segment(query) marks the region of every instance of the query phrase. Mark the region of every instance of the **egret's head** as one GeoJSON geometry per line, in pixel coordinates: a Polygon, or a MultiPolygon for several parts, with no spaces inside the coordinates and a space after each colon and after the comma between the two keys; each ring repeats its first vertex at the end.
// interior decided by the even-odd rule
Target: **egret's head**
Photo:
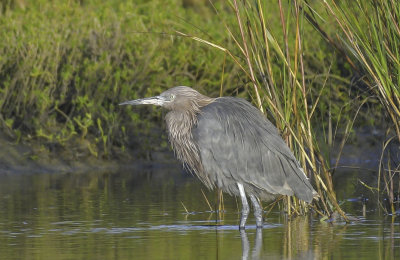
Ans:
{"type": "Polygon", "coordinates": [[[202,106],[203,103],[209,104],[213,99],[212,99],[201,94],[197,91],[189,87],[183,86],[177,86],[179,87],[174,87],[165,91],[158,96],[151,97],[140,99],[128,101],[119,104],[122,105],[141,105],[148,104],[165,107],[166,109],[178,111],[182,111],[195,109],[202,106]]]}

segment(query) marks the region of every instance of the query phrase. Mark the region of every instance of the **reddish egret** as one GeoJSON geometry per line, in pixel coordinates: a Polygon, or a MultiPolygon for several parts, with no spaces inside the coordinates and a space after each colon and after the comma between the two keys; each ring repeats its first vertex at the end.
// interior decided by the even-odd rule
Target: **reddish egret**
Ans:
{"type": "Polygon", "coordinates": [[[169,89],[158,96],[123,102],[119,105],[135,105],[150,104],[160,106],[169,110],[165,117],[170,142],[179,160],[203,182],[210,189],[217,187],[232,195],[240,196],[242,203],[241,218],[239,228],[244,229],[250,209],[246,197],[249,197],[253,205],[257,228],[262,226],[262,209],[260,205],[260,200],[272,200],[278,195],[295,196],[309,203],[316,194],[307,177],[292,153],[280,136],[275,126],[256,108],[244,99],[229,97],[211,98],[203,95],[189,87],[180,86],[169,89]]]}

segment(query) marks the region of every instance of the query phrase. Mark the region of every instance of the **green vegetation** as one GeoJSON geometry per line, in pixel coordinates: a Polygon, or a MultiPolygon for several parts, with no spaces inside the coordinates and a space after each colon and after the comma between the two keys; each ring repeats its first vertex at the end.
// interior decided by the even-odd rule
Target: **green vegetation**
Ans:
{"type": "MultiPolygon", "coordinates": [[[[127,135],[145,133],[151,127],[137,111],[126,109],[122,112],[117,105],[121,101],[147,95],[152,95],[176,84],[204,86],[206,92],[213,87],[219,85],[224,61],[222,55],[211,50],[207,47],[172,35],[171,27],[184,27],[190,23],[202,24],[209,35],[219,38],[218,31],[211,31],[213,24],[209,23],[207,17],[193,16],[193,10],[183,8],[180,1],[171,1],[168,11],[153,14],[153,10],[163,10],[163,1],[159,1],[132,3],[116,1],[82,1],[38,1],[34,3],[27,3],[24,8],[7,9],[3,7],[4,12],[0,18],[0,36],[2,40],[0,44],[0,120],[3,131],[18,141],[39,142],[45,151],[56,145],[63,147],[76,147],[81,152],[87,152],[98,157],[109,157],[113,148],[123,148],[127,143],[127,135]]],[[[238,85],[233,83],[237,74],[225,74],[225,82],[238,85]]],[[[226,71],[235,71],[231,66],[225,66],[226,71]]],[[[149,149],[146,147],[132,147],[136,149],[149,149]]],[[[155,117],[153,112],[148,118],[155,117]]]]}
{"type": "MultiPolygon", "coordinates": [[[[213,5],[206,1],[170,0],[167,5],[162,0],[128,2],[115,0],[109,1],[90,0],[84,1],[39,0],[34,2],[1,0],[0,30],[0,133],[15,142],[35,145],[40,153],[68,151],[70,157],[118,158],[129,154],[125,150],[138,151],[133,155],[142,157],[155,148],[149,141],[166,146],[165,137],[161,140],[158,133],[150,138],[138,138],[145,133],[150,135],[162,112],[151,108],[137,110],[120,108],[116,105],[124,100],[153,95],[176,84],[191,86],[210,96],[227,95],[239,95],[253,101],[275,123],[313,181],[321,197],[313,209],[324,215],[337,211],[343,214],[337,202],[331,175],[337,165],[331,165],[330,154],[334,141],[342,146],[352,135],[354,125],[376,124],[390,120],[390,126],[400,141],[399,85],[400,64],[399,60],[400,10],[393,0],[341,2],[330,1],[216,1],[213,5]]],[[[393,203],[395,186],[395,169],[379,173],[385,180],[384,188],[393,203]]],[[[291,213],[300,214],[308,209],[298,200],[286,199],[286,209],[291,213]]]]}

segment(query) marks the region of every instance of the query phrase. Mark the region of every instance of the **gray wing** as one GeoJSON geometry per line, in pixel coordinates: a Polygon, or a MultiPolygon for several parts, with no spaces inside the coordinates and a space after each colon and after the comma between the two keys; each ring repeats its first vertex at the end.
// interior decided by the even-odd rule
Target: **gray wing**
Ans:
{"type": "Polygon", "coordinates": [[[236,182],[242,183],[245,187],[246,191],[262,197],[262,193],[272,194],[295,195],[299,198],[308,202],[312,200],[314,190],[288,147],[280,137],[276,128],[253,106],[244,99],[223,97],[218,99],[206,106],[201,108],[197,124],[193,129],[193,137],[198,146],[203,167],[205,172],[216,185],[230,193],[238,194],[236,182]]]}

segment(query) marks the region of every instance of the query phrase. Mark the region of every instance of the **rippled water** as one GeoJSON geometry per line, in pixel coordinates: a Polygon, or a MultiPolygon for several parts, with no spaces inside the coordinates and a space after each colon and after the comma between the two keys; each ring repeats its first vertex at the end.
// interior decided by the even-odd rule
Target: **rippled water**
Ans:
{"type": "MultiPolygon", "coordinates": [[[[310,217],[299,217],[288,221],[277,207],[268,217],[263,230],[256,230],[254,218],[250,217],[246,231],[240,233],[237,227],[239,215],[236,199],[225,195],[225,210],[219,214],[211,211],[202,192],[202,189],[212,206],[215,202],[215,192],[209,192],[195,179],[182,172],[179,165],[151,165],[140,170],[128,169],[112,172],[95,172],[62,174],[52,173],[0,174],[0,259],[7,259],[391,259],[400,258],[400,237],[399,220],[379,215],[372,203],[367,204],[364,216],[360,202],[347,202],[343,205],[347,211],[361,220],[350,224],[338,223],[326,223],[310,217]]],[[[346,190],[337,193],[358,196],[351,191],[352,179],[342,179],[346,190]]]]}

